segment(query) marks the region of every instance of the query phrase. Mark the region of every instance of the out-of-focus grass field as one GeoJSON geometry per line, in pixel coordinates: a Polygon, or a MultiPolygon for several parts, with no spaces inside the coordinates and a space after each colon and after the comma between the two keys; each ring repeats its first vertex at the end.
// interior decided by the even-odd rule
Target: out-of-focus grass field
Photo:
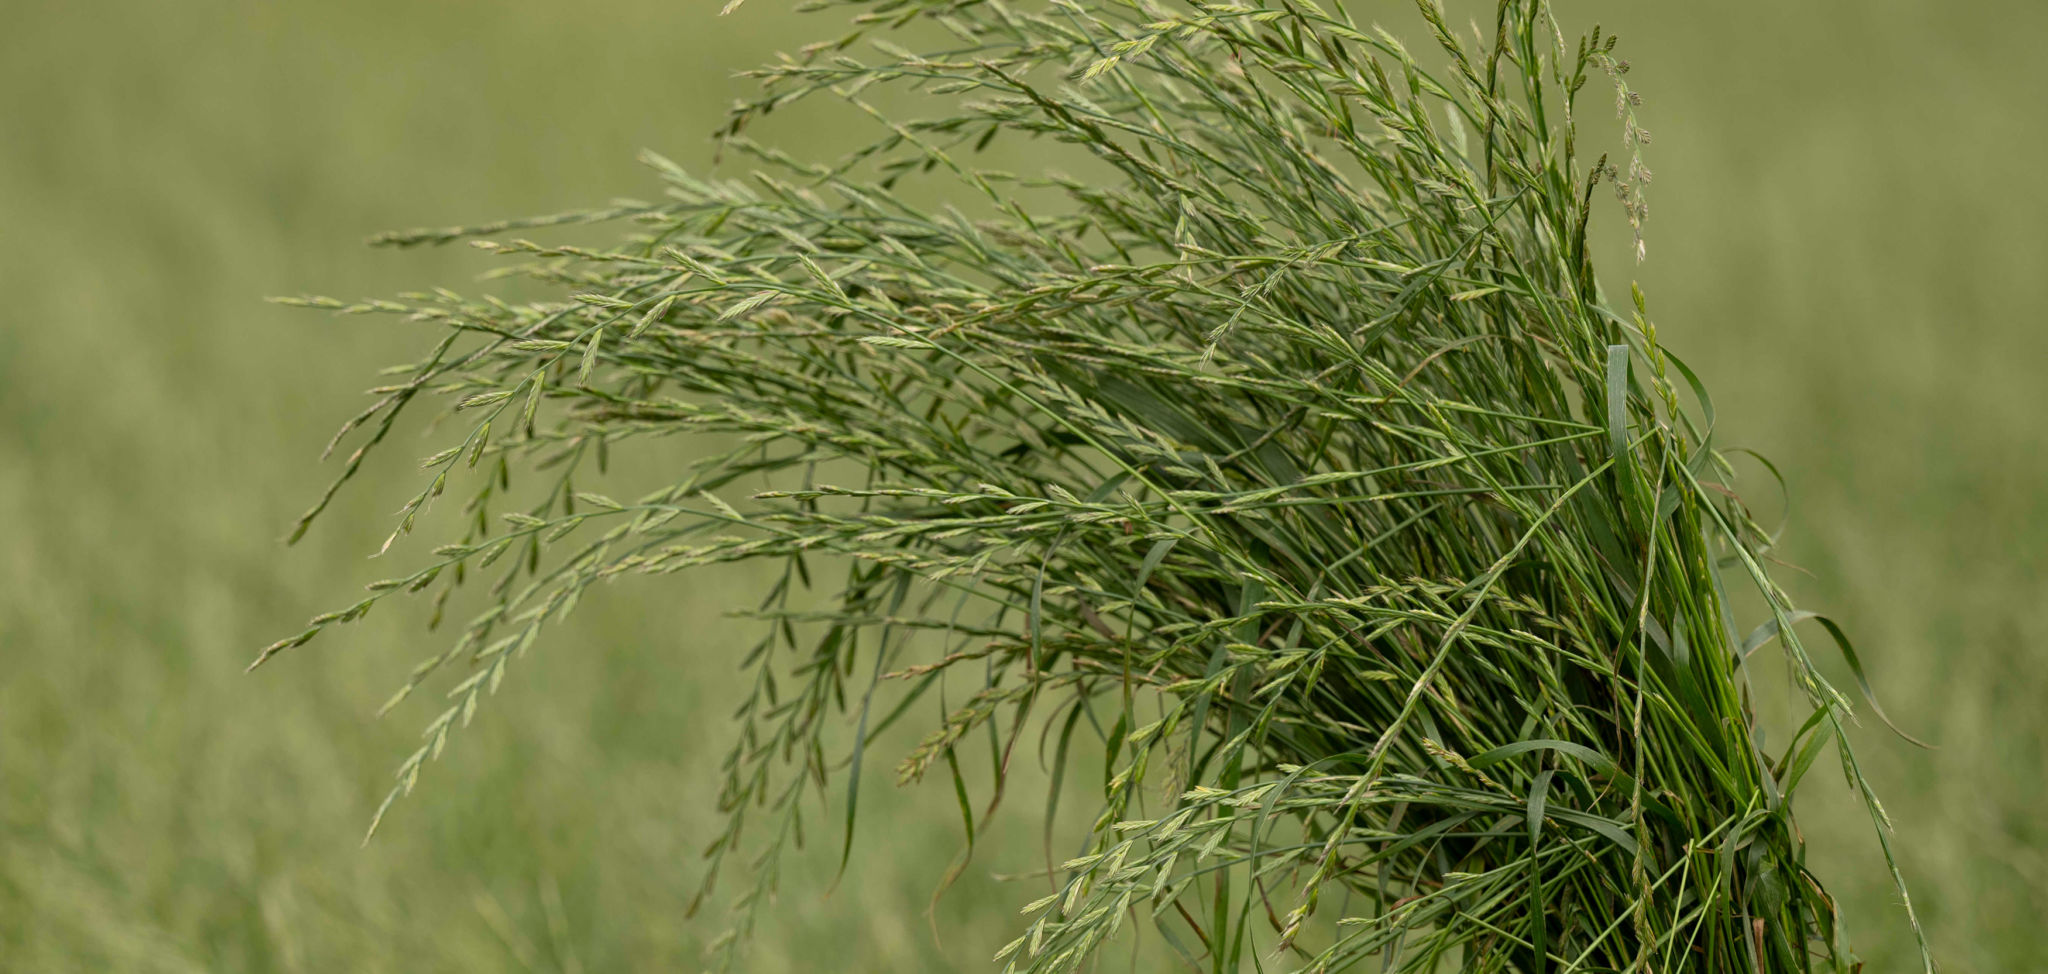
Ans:
{"type": "MultiPolygon", "coordinates": [[[[722,699],[746,628],[719,615],[747,597],[747,577],[706,575],[614,588],[542,644],[366,850],[356,840],[423,718],[416,709],[370,718],[416,657],[440,642],[399,611],[243,675],[253,651],[387,570],[367,561],[411,484],[400,442],[295,551],[278,539],[333,472],[314,455],[380,365],[414,354],[425,338],[403,326],[274,309],[261,296],[311,291],[354,297],[470,280],[486,265],[465,248],[393,254],[359,246],[373,230],[552,211],[652,189],[631,158],[644,145],[697,167],[711,163],[705,135],[742,84],[730,73],[829,30],[762,0],[721,21],[706,3],[102,3],[10,6],[0,56],[0,971],[632,970],[691,968],[718,918],[685,919],[728,727],[722,699]]],[[[1569,28],[1600,21],[1622,34],[1655,140],[1649,262],[1638,269],[1663,338],[1693,361],[1715,392],[1726,438],[1776,458],[1795,491],[1789,586],[1849,626],[1895,719],[1943,746],[1914,752],[1869,723],[1856,742],[1899,829],[1897,848],[1938,952],[1952,970],[2036,970],[2048,902],[2048,629],[2042,555],[2048,548],[2048,192],[2036,170],[2048,144],[2042,5],[1888,0],[1648,5],[1559,1],[1569,28]]],[[[759,970],[980,968],[1028,894],[987,875],[1033,865],[1037,822],[1028,807],[1006,813],[1015,840],[984,853],[928,925],[924,904],[960,839],[949,793],[888,789],[888,760],[875,760],[853,872],[829,897],[836,835],[795,866],[753,956],[759,970]]],[[[1821,786],[1801,809],[1802,823],[1872,971],[1911,970],[1914,955],[1864,816],[1843,788],[1821,786]]],[[[1419,37],[1409,5],[1388,0],[1352,7],[1419,37]]],[[[1608,260],[1608,287],[1625,286],[1630,267],[1608,260]]]]}

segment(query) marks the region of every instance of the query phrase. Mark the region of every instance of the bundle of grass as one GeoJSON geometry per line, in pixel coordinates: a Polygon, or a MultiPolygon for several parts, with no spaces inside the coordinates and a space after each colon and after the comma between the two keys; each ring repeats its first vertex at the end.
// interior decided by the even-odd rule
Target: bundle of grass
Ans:
{"type": "Polygon", "coordinates": [[[745,941],[813,789],[827,789],[851,832],[864,752],[886,726],[932,715],[900,778],[949,777],[971,836],[985,827],[1021,744],[1054,754],[1051,808],[1081,747],[1106,764],[1093,826],[997,957],[1012,971],[1077,971],[1128,923],[1149,922],[1199,970],[1277,963],[1309,970],[1799,971],[1855,969],[1832,901],[1805,867],[1790,800],[1829,743],[1884,836],[1888,827],[1843,735],[1850,704],[1819,673],[1765,564],[1769,539],[1734,495],[1706,390],[1634,307],[1605,305],[1586,250],[1595,190],[1610,182],[1639,241],[1647,173],[1624,63],[1599,31],[1570,44],[1540,0],[1501,0],[1489,33],[1455,31],[1431,0],[1419,8],[1438,50],[1419,60],[1392,35],[1311,0],[1205,4],[1095,0],[814,0],[855,12],[849,32],[759,72],[764,87],[721,135],[757,166],[744,182],[703,181],[656,157],[665,198],[547,219],[391,235],[395,246],[474,239],[563,297],[529,304],[443,292],[329,309],[404,314],[446,333],[341,433],[362,438],[342,482],[417,397],[444,396],[464,435],[427,460],[428,485],[404,507],[394,541],[450,486],[474,478],[461,533],[418,569],[263,652],[264,660],[405,590],[445,600],[468,580],[486,589],[484,610],[412,674],[399,699],[451,663],[469,667],[391,790],[401,795],[539,634],[597,580],[753,560],[780,566],[757,611],[766,635],[738,659],[753,672],[719,799],[731,823],[709,848],[709,876],[743,870],[726,959],[745,941]],[[837,162],[812,164],[748,140],[750,122],[814,95],[875,116],[880,136],[837,162]],[[687,431],[717,444],[681,477],[631,501],[585,491],[614,454],[687,431]],[[1812,713],[1780,751],[1763,751],[1744,683],[1745,660],[1774,639],[1812,713]],[[1588,81],[1615,92],[1627,164],[1578,163],[1573,122],[1588,81]],[[1019,177],[977,163],[1024,138],[1054,142],[1088,177],[1019,177]],[[521,228],[616,219],[635,227],[611,250],[500,241],[521,228]],[[873,103],[891,85],[944,107],[929,117],[889,121],[873,103]],[[1761,592],[1762,625],[1738,630],[1728,579],[1761,592]],[[989,754],[993,795],[973,796],[962,762],[989,754]],[[514,469],[543,470],[537,490],[513,491],[514,469]]]}

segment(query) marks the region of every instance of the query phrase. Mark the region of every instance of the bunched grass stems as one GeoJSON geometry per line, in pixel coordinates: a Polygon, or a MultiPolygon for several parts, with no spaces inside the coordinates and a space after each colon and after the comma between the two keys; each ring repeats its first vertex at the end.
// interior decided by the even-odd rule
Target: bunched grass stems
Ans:
{"type": "Polygon", "coordinates": [[[401,796],[537,636],[595,582],[747,560],[782,566],[758,608],[766,634],[739,661],[754,673],[719,797],[730,824],[710,845],[707,885],[736,880],[722,962],[737,958],[815,788],[842,805],[849,852],[865,748],[884,727],[925,716],[932,728],[898,768],[906,782],[943,770],[973,834],[988,824],[1019,743],[1041,730],[1063,769],[1077,740],[1096,739],[1108,769],[1087,848],[1064,862],[999,958],[1007,971],[1077,971],[1127,924],[1151,920],[1196,969],[1579,971],[1855,970],[1833,902],[1806,867],[1790,799],[1830,743],[1889,849],[1884,815],[1842,733],[1851,707],[1815,666],[1804,636],[1822,631],[1864,676],[1839,628],[1795,610],[1765,569],[1770,541],[1736,496],[1705,388],[1657,338],[1639,291],[1619,312],[1602,301],[1585,243],[1596,189],[1612,183],[1639,241],[1649,177],[1625,66],[1599,31],[1571,43],[1540,0],[1504,0],[1487,35],[1455,31],[1431,0],[1418,7],[1437,50],[1418,60],[1391,34],[1308,0],[1220,4],[1094,0],[816,0],[853,16],[847,32],[759,72],[763,93],[735,110],[722,137],[757,166],[744,182],[706,181],[652,156],[664,198],[540,220],[389,235],[394,246],[472,239],[564,296],[525,305],[443,291],[329,309],[406,315],[443,334],[336,438],[360,440],[342,482],[420,396],[443,398],[464,433],[425,462],[427,486],[403,508],[394,542],[450,484],[473,490],[459,533],[416,570],[263,652],[263,660],[405,592],[485,590],[483,610],[413,672],[393,704],[454,663],[467,667],[390,793],[401,796]],[[875,116],[877,139],[835,163],[802,162],[746,138],[750,122],[813,97],[875,116]],[[612,454],[679,432],[727,437],[676,481],[629,502],[587,491],[612,454]],[[1782,751],[1764,752],[1747,697],[1745,660],[1774,639],[1812,713],[1782,751]],[[1589,81],[1616,92],[1626,166],[1579,162],[1574,123],[1589,81]],[[1100,177],[1018,176],[980,163],[1023,138],[1054,142],[1100,177]],[[612,250],[495,240],[523,228],[614,219],[634,227],[612,250]],[[921,92],[932,116],[890,120],[872,102],[887,87],[921,92]],[[1759,589],[1769,615],[1744,633],[1728,585],[1759,589]],[[973,796],[960,763],[985,752],[996,793],[973,796]],[[949,672],[979,689],[940,708],[949,672]],[[854,729],[850,755],[826,753],[841,720],[854,729]],[[1025,190],[1057,192],[1059,205],[1021,205],[1025,190]],[[538,489],[513,492],[514,469],[534,471],[538,489]]]}

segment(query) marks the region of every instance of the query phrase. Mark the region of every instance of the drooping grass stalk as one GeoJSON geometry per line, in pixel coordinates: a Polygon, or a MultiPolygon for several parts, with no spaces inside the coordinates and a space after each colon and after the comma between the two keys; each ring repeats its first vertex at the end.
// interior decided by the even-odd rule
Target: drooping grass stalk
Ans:
{"type": "Polygon", "coordinates": [[[759,605],[763,639],[734,657],[753,674],[719,797],[730,824],[710,845],[707,883],[737,881],[726,960],[741,948],[816,788],[845,814],[844,865],[868,743],[899,720],[931,728],[898,768],[902,780],[949,777],[972,834],[987,825],[1020,744],[1069,758],[1094,740],[1108,769],[1087,849],[1065,861],[999,957],[1009,971],[1076,971],[1127,924],[1155,922],[1198,968],[1574,971],[1854,969],[1832,901],[1805,865],[1791,798],[1829,744],[1873,816],[1889,864],[1888,827],[1842,732],[1851,707],[1815,666],[1805,637],[1822,631],[1863,674],[1839,628],[1794,609],[1765,568],[1770,541],[1734,494],[1706,389],[1657,338],[1640,294],[1617,311],[1604,302],[1587,252],[1588,221],[1600,183],[1613,183],[1639,244],[1649,177],[1625,66],[1599,31],[1571,43],[1540,0],[1504,0],[1486,36],[1455,31],[1431,0],[1419,7],[1437,50],[1418,60],[1393,35],[1310,0],[1209,4],[1099,0],[816,0],[855,15],[847,33],[759,72],[763,93],[735,110],[722,138],[757,167],[745,181],[706,181],[652,156],[663,199],[534,221],[389,235],[396,246],[473,239],[561,297],[531,304],[445,292],[329,308],[408,315],[439,335],[338,438],[362,441],[341,481],[419,396],[443,398],[457,430],[400,516],[395,542],[451,484],[472,493],[460,524],[422,566],[265,651],[266,660],[393,593],[484,588],[482,611],[410,677],[393,704],[452,664],[466,669],[390,794],[400,796],[528,646],[595,581],[754,560],[780,566],[759,605]],[[749,140],[748,126],[779,107],[814,97],[875,117],[878,136],[841,160],[813,164],[749,140]],[[1781,751],[1763,751],[1745,688],[1746,659],[1775,639],[1812,714],[1781,751]],[[634,500],[592,493],[614,451],[657,452],[680,432],[710,436],[684,475],[634,500]],[[1581,164],[1574,124],[1588,82],[1615,92],[1626,162],[1581,164]],[[631,225],[615,248],[589,249],[502,239],[520,229],[599,220],[631,225]],[[1091,174],[1020,176],[990,164],[1029,139],[1091,174]],[[921,92],[933,115],[890,119],[873,102],[887,88],[921,92]],[[1754,586],[1769,612],[1754,628],[1738,625],[1727,585],[1754,586]],[[962,761],[989,760],[995,795],[972,795],[962,761]]]}

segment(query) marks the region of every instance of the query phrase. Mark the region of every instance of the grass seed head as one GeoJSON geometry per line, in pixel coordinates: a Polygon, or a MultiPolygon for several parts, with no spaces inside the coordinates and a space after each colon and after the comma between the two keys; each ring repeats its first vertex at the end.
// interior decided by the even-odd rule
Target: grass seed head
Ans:
{"type": "Polygon", "coordinates": [[[291,299],[342,313],[405,313],[447,334],[343,434],[361,441],[343,481],[404,411],[440,398],[449,441],[425,462],[432,484],[399,513],[407,530],[444,483],[474,495],[418,569],[263,652],[295,648],[395,592],[472,588],[483,609],[393,700],[452,664],[471,666],[391,791],[404,794],[515,660],[597,580],[742,563],[764,565],[760,641],[733,654],[750,673],[718,798],[729,824],[708,846],[706,886],[737,884],[720,964],[741,952],[815,791],[836,803],[844,867],[853,849],[864,754],[897,719],[929,728],[897,773],[953,793],[971,852],[1003,796],[1020,744],[1051,754],[1050,816],[1090,740],[1105,766],[1086,852],[1053,869],[1048,909],[997,957],[1014,972],[1082,969],[1140,904],[1217,971],[1273,949],[1311,970],[1432,970],[1448,955],[1474,970],[1852,970],[1830,901],[1806,868],[1789,801],[1818,752],[1831,744],[1876,821],[1883,816],[1841,731],[1849,706],[1815,666],[1804,637],[1822,631],[1864,676],[1841,629],[1793,608],[1766,571],[1768,541],[1733,493],[1706,390],[1653,331],[1639,291],[1632,315],[1608,305],[1588,257],[1591,189],[1611,180],[1641,259],[1650,140],[1611,35],[1569,43],[1544,3],[1509,0],[1468,43],[1425,1],[1428,53],[1313,3],[1160,4],[819,0],[810,7],[852,16],[847,34],[755,71],[762,91],[732,110],[723,147],[759,170],[746,185],[709,181],[652,156],[662,201],[377,238],[404,247],[585,223],[628,225],[608,250],[507,241],[486,248],[559,300],[527,304],[443,292],[367,304],[291,299]],[[834,101],[874,124],[872,141],[834,161],[800,161],[741,134],[798,100],[834,101]],[[1745,653],[1775,639],[1813,714],[1781,751],[1767,751],[1738,674],[1745,653]],[[683,433],[700,445],[669,482],[629,504],[589,491],[619,451],[661,457],[683,433]],[[1624,142],[1616,164],[1581,162],[1573,111],[1590,76],[1611,83],[1624,142]],[[1732,586],[1760,591],[1766,617],[1746,641],[1733,625],[1732,586]],[[979,795],[960,764],[987,760],[979,795]]]}

